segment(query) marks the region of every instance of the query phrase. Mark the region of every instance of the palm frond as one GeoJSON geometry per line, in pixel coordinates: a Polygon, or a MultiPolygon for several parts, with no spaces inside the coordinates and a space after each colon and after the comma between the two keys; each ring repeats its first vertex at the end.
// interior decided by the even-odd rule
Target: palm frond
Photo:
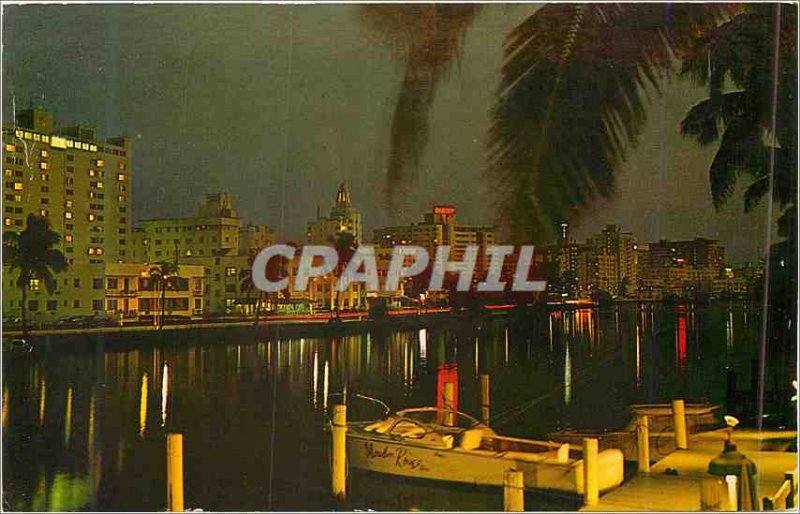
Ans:
{"type": "Polygon", "coordinates": [[[717,5],[661,4],[590,4],[580,5],[555,4],[542,7],[511,32],[506,41],[502,79],[489,136],[491,178],[500,181],[504,193],[501,202],[515,233],[539,241],[552,239],[559,223],[597,198],[610,196],[614,189],[614,174],[629,148],[636,144],[646,120],[647,94],[659,91],[659,82],[697,33],[717,23],[726,7],[717,5]]]}
{"type": "Polygon", "coordinates": [[[389,194],[404,180],[415,178],[416,164],[428,141],[430,111],[436,86],[446,74],[451,64],[460,54],[463,35],[474,19],[479,9],[477,4],[423,4],[401,5],[374,4],[362,6],[360,12],[362,18],[373,33],[393,45],[402,57],[404,65],[404,77],[396,100],[390,135],[390,154],[388,166],[389,194]]]}

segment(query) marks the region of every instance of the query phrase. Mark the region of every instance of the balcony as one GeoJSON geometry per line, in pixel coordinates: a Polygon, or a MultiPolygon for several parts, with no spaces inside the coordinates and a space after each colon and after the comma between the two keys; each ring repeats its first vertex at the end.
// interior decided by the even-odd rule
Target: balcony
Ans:
{"type": "Polygon", "coordinates": [[[120,290],[106,290],[105,296],[110,297],[125,297],[129,298],[138,296],[139,290],[124,289],[120,290]]]}

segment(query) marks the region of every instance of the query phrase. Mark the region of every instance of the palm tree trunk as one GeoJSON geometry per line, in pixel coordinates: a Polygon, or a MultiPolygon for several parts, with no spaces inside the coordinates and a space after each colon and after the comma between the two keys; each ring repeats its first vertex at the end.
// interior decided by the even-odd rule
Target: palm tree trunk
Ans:
{"type": "Polygon", "coordinates": [[[255,304],[254,321],[254,326],[258,326],[259,318],[259,314],[262,297],[262,293],[259,293],[257,297],[256,306],[255,304]]]}
{"type": "Polygon", "coordinates": [[[161,300],[161,314],[159,326],[160,330],[164,325],[165,310],[166,290],[166,284],[162,279],[161,300]]]}
{"type": "Polygon", "coordinates": [[[28,285],[27,281],[21,285],[21,315],[22,335],[24,339],[28,336],[27,311],[27,293],[28,285]]]}

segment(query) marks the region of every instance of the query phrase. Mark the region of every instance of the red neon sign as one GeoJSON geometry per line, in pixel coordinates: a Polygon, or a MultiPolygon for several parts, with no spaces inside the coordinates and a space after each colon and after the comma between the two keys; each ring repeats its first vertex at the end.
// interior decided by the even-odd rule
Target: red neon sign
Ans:
{"type": "Polygon", "coordinates": [[[449,206],[435,206],[434,209],[434,214],[447,215],[454,215],[456,211],[455,207],[449,206]]]}

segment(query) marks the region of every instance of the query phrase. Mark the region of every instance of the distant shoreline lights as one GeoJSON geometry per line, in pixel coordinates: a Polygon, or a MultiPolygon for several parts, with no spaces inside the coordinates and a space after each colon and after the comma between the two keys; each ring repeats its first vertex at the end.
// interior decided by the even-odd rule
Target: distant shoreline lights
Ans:
{"type": "MultiPolygon", "coordinates": [[[[427,270],[431,262],[429,252],[423,247],[411,245],[399,245],[392,248],[392,255],[383,288],[381,288],[377,269],[375,247],[368,244],[354,248],[352,256],[337,278],[336,291],[346,291],[351,284],[363,283],[367,291],[394,291],[398,289],[401,280],[418,276],[427,270]]],[[[442,245],[437,247],[430,270],[429,291],[442,291],[446,272],[458,274],[457,291],[470,291],[479,252],[478,245],[467,245],[461,261],[449,261],[450,246],[442,245]]],[[[320,245],[308,245],[302,247],[293,286],[295,291],[306,291],[311,278],[326,276],[337,269],[339,255],[334,247],[320,245]]],[[[294,260],[298,248],[283,244],[267,246],[256,255],[252,267],[252,282],[257,289],[267,292],[277,292],[289,288],[289,277],[267,277],[267,266],[272,258],[282,257],[289,261],[294,260]]],[[[478,292],[500,292],[506,290],[506,282],[502,280],[503,265],[507,257],[516,253],[513,245],[489,245],[484,250],[490,261],[485,278],[475,286],[478,292]]],[[[539,280],[528,280],[534,252],[534,245],[521,245],[519,249],[511,290],[518,292],[536,292],[545,291],[547,282],[539,280]]]]}

